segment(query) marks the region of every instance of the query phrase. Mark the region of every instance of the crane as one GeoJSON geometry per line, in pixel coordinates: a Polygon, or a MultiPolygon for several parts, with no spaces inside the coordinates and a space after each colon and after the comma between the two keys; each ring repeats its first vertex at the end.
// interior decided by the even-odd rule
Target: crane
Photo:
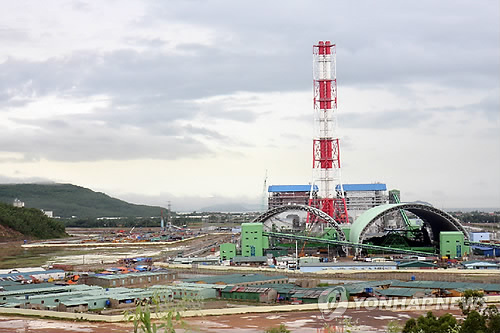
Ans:
{"type": "Polygon", "coordinates": [[[268,171],[266,168],[265,175],[263,185],[261,201],[261,212],[265,212],[266,210],[265,200],[267,195],[267,185],[268,171]]]}

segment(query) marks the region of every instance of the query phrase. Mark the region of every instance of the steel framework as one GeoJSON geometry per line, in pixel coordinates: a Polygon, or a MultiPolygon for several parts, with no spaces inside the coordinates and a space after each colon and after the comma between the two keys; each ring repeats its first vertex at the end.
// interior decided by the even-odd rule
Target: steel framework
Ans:
{"type": "Polygon", "coordinates": [[[359,242],[362,243],[369,234],[368,231],[374,224],[381,223],[381,218],[391,213],[403,210],[409,211],[431,225],[432,233],[435,235],[434,238],[435,243],[439,241],[439,231],[459,231],[464,234],[465,241],[469,241],[468,233],[458,220],[449,214],[431,206],[415,203],[406,203],[404,204],[388,205],[387,206],[388,208],[371,218],[370,222],[364,226],[359,234],[359,242]],[[443,230],[439,230],[429,218],[429,213],[439,217],[450,227],[443,230]]]}
{"type": "Polygon", "coordinates": [[[413,255],[428,256],[437,254],[433,254],[421,251],[414,250],[380,246],[360,243],[355,243],[342,240],[332,240],[315,237],[288,234],[284,233],[268,232],[263,232],[263,236],[264,235],[271,237],[288,239],[293,240],[299,240],[309,242],[317,242],[340,246],[344,248],[348,248],[349,247],[357,249],[364,249],[375,250],[390,253],[397,253],[413,255]]]}
{"type": "MultiPolygon", "coordinates": [[[[341,241],[345,241],[346,237],[344,231],[340,227],[338,223],[331,217],[324,212],[316,208],[310,206],[302,205],[290,204],[292,205],[286,205],[274,208],[267,211],[257,217],[253,221],[253,223],[263,223],[266,231],[271,231],[271,229],[266,222],[275,216],[284,212],[291,211],[303,211],[324,221],[327,226],[334,229],[337,233],[338,237],[341,241]]],[[[320,230],[307,230],[313,233],[320,230]]]]}
{"type": "MultiPolygon", "coordinates": [[[[341,180],[340,145],[337,136],[337,91],[336,68],[336,53],[335,44],[331,44],[330,41],[319,41],[318,45],[313,45],[313,83],[314,105],[314,118],[313,157],[313,182],[319,186],[319,199],[310,198],[309,205],[318,208],[341,223],[349,223],[343,188],[341,180]],[[340,191],[334,190],[338,183],[340,191]]],[[[315,221],[311,218],[310,222],[315,221]]]]}

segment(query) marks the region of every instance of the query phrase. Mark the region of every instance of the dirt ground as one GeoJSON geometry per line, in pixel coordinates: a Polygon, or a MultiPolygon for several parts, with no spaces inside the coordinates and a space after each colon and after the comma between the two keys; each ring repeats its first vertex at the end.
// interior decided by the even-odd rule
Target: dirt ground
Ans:
{"type": "MultiPolygon", "coordinates": [[[[349,309],[344,315],[344,317],[337,320],[326,321],[319,311],[311,312],[279,313],[250,314],[188,318],[184,320],[185,328],[178,327],[177,332],[224,333],[236,332],[251,333],[259,333],[269,328],[278,326],[283,323],[291,332],[316,333],[323,332],[324,328],[330,326],[333,332],[344,332],[349,328],[351,332],[376,333],[385,332],[389,322],[396,321],[402,326],[409,318],[421,316],[426,311],[385,311],[381,310],[349,309]]],[[[95,323],[24,318],[18,317],[0,317],[0,333],[109,333],[114,333],[118,332],[129,333],[133,332],[133,326],[129,323],[95,323]]],[[[433,314],[439,316],[449,312],[444,310],[433,310],[433,314]]],[[[452,310],[452,314],[461,319],[459,311],[452,310]]]]}

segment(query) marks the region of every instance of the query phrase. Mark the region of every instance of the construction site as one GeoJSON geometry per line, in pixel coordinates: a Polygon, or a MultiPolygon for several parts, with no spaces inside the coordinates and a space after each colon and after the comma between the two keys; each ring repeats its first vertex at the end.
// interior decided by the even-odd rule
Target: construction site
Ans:
{"type": "Polygon", "coordinates": [[[308,255],[327,254],[326,259],[332,259],[331,252],[337,257],[347,256],[356,260],[375,254],[390,254],[453,259],[468,258],[475,247],[487,247],[491,250],[499,248],[497,244],[483,244],[490,239],[474,240],[457,219],[449,214],[426,203],[401,201],[401,191],[394,189],[389,191],[384,183],[343,184],[341,177],[340,139],[338,135],[337,83],[336,72],[336,47],[329,41],[321,41],[313,47],[313,105],[314,133],[312,151],[313,178],[309,184],[291,185],[272,185],[268,187],[268,210],[253,220],[254,224],[242,224],[241,248],[225,243],[222,252],[231,253],[223,258],[230,258],[233,253],[241,253],[242,257],[262,256],[271,251],[288,252],[298,258],[308,255]]]}

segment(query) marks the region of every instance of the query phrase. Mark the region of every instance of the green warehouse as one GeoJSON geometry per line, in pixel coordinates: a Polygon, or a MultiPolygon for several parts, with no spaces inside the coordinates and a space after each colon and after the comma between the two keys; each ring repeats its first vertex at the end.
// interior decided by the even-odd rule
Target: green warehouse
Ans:
{"type": "Polygon", "coordinates": [[[443,231],[439,233],[440,241],[440,251],[441,257],[448,257],[451,259],[460,258],[466,256],[470,253],[469,247],[464,244],[465,239],[463,233],[459,231],[443,231]]]}
{"type": "Polygon", "coordinates": [[[233,259],[236,255],[236,244],[230,243],[224,243],[220,245],[220,259],[223,260],[229,260],[233,259]]]}
{"type": "Polygon", "coordinates": [[[241,248],[242,256],[248,257],[253,256],[264,256],[264,249],[269,248],[269,241],[267,236],[263,236],[263,224],[259,223],[242,223],[241,240],[241,248]]]}

